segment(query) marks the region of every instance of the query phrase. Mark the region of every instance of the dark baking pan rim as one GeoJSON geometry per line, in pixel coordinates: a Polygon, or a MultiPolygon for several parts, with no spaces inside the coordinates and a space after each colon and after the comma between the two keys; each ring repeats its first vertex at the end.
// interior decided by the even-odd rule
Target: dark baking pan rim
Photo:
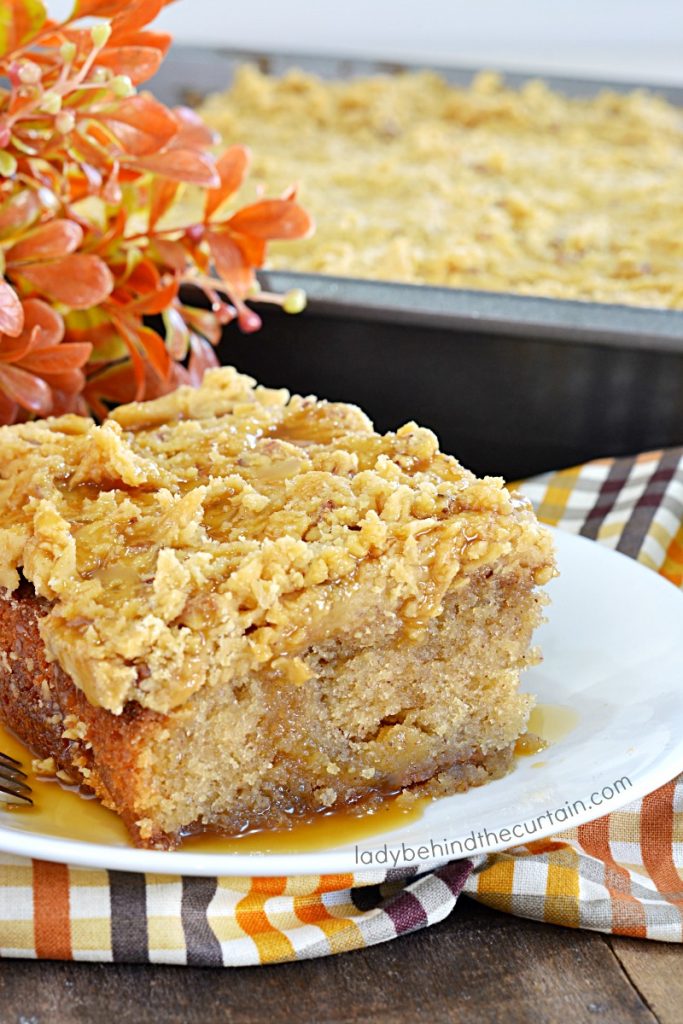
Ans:
{"type": "Polygon", "coordinates": [[[260,275],[261,285],[268,290],[286,292],[293,288],[303,288],[306,292],[311,309],[323,315],[368,321],[450,328],[454,330],[553,340],[559,342],[597,344],[614,347],[683,353],[683,311],[657,309],[555,299],[531,296],[289,272],[264,271],[260,275]]]}

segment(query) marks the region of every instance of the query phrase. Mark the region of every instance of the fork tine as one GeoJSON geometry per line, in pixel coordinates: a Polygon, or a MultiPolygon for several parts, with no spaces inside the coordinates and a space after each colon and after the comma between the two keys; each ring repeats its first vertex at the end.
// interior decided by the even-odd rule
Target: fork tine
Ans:
{"type": "Polygon", "coordinates": [[[0,751],[0,803],[21,803],[33,805],[31,797],[31,788],[25,781],[28,777],[21,767],[21,762],[0,751]]]}
{"type": "Polygon", "coordinates": [[[18,792],[0,783],[0,802],[10,803],[20,801],[33,806],[33,801],[30,796],[25,795],[24,793],[18,792]],[[13,799],[7,800],[1,795],[5,794],[13,799]]]}
{"type": "Polygon", "coordinates": [[[31,787],[23,781],[23,779],[0,768],[0,783],[4,783],[15,789],[27,792],[31,792],[31,787]]]}

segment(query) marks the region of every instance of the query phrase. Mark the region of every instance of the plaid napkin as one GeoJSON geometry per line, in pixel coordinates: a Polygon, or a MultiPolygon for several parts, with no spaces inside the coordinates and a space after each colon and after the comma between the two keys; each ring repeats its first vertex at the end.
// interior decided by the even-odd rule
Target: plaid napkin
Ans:
{"type": "MultiPolygon", "coordinates": [[[[440,921],[452,911],[461,892],[502,911],[555,924],[673,942],[683,942],[683,774],[650,795],[592,823],[502,852],[433,866],[418,873],[409,869],[286,878],[185,878],[82,869],[0,855],[0,956],[14,957],[231,966],[279,962],[327,955],[380,943],[440,921]]],[[[540,476],[521,485],[545,522],[587,536],[640,560],[678,586],[683,586],[683,447],[624,459],[601,459],[576,468],[540,476]]]]}

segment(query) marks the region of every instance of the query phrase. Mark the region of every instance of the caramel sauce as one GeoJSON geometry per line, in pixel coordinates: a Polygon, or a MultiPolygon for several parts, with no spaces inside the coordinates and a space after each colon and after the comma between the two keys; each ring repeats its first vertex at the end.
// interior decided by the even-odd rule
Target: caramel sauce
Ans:
{"type": "MultiPolygon", "coordinates": [[[[532,709],[527,726],[527,732],[518,739],[514,749],[517,756],[532,756],[546,749],[553,743],[565,737],[575,728],[581,718],[574,708],[562,705],[538,704],[532,709]]],[[[543,767],[546,762],[539,762],[532,767],[543,767]]]]}
{"type": "MultiPolygon", "coordinates": [[[[250,853],[258,854],[310,852],[356,842],[400,828],[419,819],[430,800],[426,797],[403,798],[390,797],[377,807],[365,810],[359,805],[323,813],[298,821],[290,829],[251,831],[235,837],[223,837],[207,834],[187,837],[181,845],[182,852],[211,854],[250,853]]],[[[80,841],[122,846],[132,846],[127,830],[117,815],[103,807],[95,798],[85,795],[78,787],[35,775],[31,768],[32,754],[9,730],[0,725],[0,750],[21,762],[32,790],[33,807],[13,807],[0,802],[0,824],[19,831],[80,841]]],[[[566,735],[578,724],[579,716],[573,709],[562,706],[541,704],[534,709],[529,719],[529,731],[516,744],[516,754],[529,757],[566,735]]]]}
{"type": "Polygon", "coordinates": [[[0,802],[0,824],[15,830],[68,839],[116,845],[131,845],[126,828],[117,815],[103,807],[94,797],[86,797],[76,786],[67,786],[55,779],[47,779],[36,776],[31,767],[32,756],[29,750],[7,729],[0,724],[0,751],[20,761],[32,790],[33,806],[13,806],[0,802]]]}
{"type": "Polygon", "coordinates": [[[532,732],[526,732],[524,735],[520,736],[515,745],[515,754],[518,756],[531,756],[547,748],[548,744],[542,737],[532,732]]]}
{"type": "Polygon", "coordinates": [[[573,731],[579,723],[580,715],[574,708],[564,705],[547,704],[539,703],[532,709],[528,725],[528,732],[541,737],[546,741],[546,746],[563,738],[573,731]]]}
{"type": "MultiPolygon", "coordinates": [[[[409,801],[392,796],[376,808],[365,811],[359,806],[321,813],[299,821],[290,829],[248,832],[236,837],[224,837],[207,834],[187,837],[181,845],[182,852],[213,854],[220,853],[292,853],[314,851],[356,842],[399,828],[420,818],[428,798],[413,798],[409,801]]],[[[31,769],[32,754],[9,730],[0,725],[0,750],[21,762],[32,790],[33,807],[10,806],[0,802],[0,824],[16,830],[86,842],[123,846],[132,846],[127,830],[117,815],[103,807],[96,798],[85,795],[77,786],[69,786],[55,779],[37,776],[31,769]]]]}
{"type": "Polygon", "coordinates": [[[343,808],[319,814],[299,821],[289,829],[252,831],[236,837],[223,837],[206,833],[186,838],[182,844],[182,852],[195,853],[236,853],[275,854],[312,852],[358,842],[402,827],[421,818],[429,797],[412,797],[409,802],[394,796],[386,799],[376,808],[363,811],[360,806],[343,808]]]}

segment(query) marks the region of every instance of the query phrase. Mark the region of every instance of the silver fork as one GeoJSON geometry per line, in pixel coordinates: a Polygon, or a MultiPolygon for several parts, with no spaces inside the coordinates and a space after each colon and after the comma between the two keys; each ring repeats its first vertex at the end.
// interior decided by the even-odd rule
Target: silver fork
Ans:
{"type": "Polygon", "coordinates": [[[23,770],[20,762],[6,754],[0,752],[0,801],[9,804],[33,804],[31,797],[31,787],[26,783],[27,775],[23,770]]]}

